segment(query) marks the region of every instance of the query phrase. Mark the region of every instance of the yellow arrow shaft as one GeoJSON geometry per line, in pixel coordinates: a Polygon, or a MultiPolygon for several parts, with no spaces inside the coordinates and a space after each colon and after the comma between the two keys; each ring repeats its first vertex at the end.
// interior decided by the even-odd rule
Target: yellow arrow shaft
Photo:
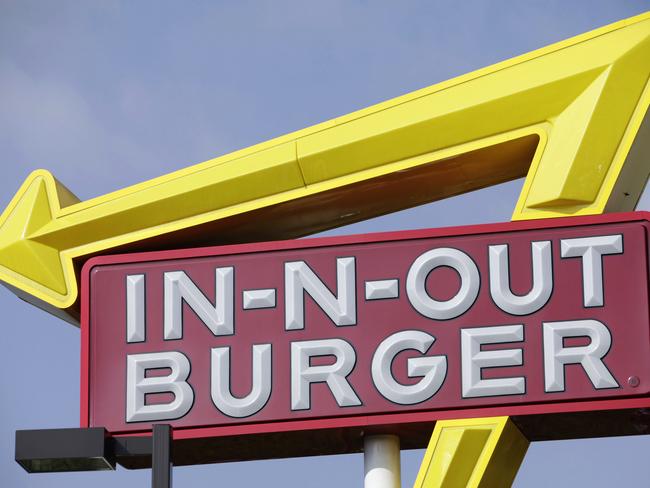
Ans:
{"type": "MultiPolygon", "coordinates": [[[[217,209],[226,209],[239,204],[303,187],[302,177],[295,161],[295,150],[291,150],[289,143],[240,159],[215,165],[152,185],[148,184],[134,187],[102,198],[94,206],[85,202],[62,209],[59,215],[30,236],[34,240],[57,247],[62,250],[76,248],[89,244],[96,250],[114,246],[113,238],[122,238],[122,244],[131,234],[134,240],[139,240],[143,236],[134,234],[149,230],[154,234],[157,226],[176,222],[180,228],[194,224],[208,213],[217,209]]],[[[79,249],[79,254],[83,254],[84,249],[79,249]]]]}
{"type": "MultiPolygon", "coordinates": [[[[537,179],[554,181],[555,195],[549,195],[549,184],[532,186],[529,197],[531,205],[548,206],[560,199],[578,204],[592,202],[607,172],[617,146],[610,141],[619,140],[626,125],[611,119],[628,120],[635,109],[648,76],[648,69],[630,69],[630,65],[643,65],[642,58],[650,53],[647,26],[636,25],[637,32],[627,32],[626,42],[614,46],[604,38],[595,38],[596,43],[574,45],[572,50],[557,48],[556,54],[567,57],[566,62],[543,55],[531,61],[526,58],[486,74],[479,72],[472,78],[462,77],[456,81],[401,97],[349,116],[343,121],[324,123],[264,144],[258,152],[238,157],[236,153],[160,179],[91,201],[67,207],[53,220],[30,237],[61,250],[91,245],[93,251],[113,246],[112,238],[124,237],[121,242],[142,239],[138,232],[174,222],[179,229],[212,219],[215,209],[231,209],[230,214],[239,213],[232,206],[298,189],[300,198],[319,192],[317,184],[356,174],[355,182],[364,179],[363,171],[426,154],[430,163],[445,157],[436,152],[465,143],[479,141],[516,128],[528,127],[532,133],[541,131],[539,124],[553,121],[543,129],[558,131],[557,126],[564,124],[588,127],[584,133],[568,130],[556,138],[551,138],[545,153],[549,163],[540,168],[537,179]],[[590,184],[577,184],[576,179],[584,175],[585,166],[589,166],[590,184]],[[599,136],[609,126],[620,133],[608,139],[599,136]],[[636,92],[622,103],[616,95],[621,90],[636,92]],[[594,63],[589,51],[599,51],[598,63],[594,63]],[[632,72],[635,76],[616,76],[619,71],[632,72]],[[576,118],[591,117],[590,125],[576,118]],[[573,158],[575,165],[566,164],[566,158],[573,158]],[[611,85],[612,91],[605,91],[605,85],[611,85]]],[[[78,248],[79,255],[91,250],[78,248]]],[[[285,197],[296,198],[295,192],[285,197]]]]}

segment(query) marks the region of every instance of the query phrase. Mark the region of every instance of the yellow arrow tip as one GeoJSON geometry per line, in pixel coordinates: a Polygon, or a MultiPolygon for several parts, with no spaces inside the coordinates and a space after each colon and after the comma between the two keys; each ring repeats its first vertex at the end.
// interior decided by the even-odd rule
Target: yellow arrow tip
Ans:
{"type": "Polygon", "coordinates": [[[30,174],[0,217],[0,280],[11,288],[22,292],[21,297],[42,307],[48,304],[63,309],[74,303],[77,291],[72,268],[72,261],[64,258],[59,250],[33,238],[33,234],[55,217],[60,208],[60,204],[57,189],[57,183],[52,174],[45,170],[37,170],[30,174]]]}

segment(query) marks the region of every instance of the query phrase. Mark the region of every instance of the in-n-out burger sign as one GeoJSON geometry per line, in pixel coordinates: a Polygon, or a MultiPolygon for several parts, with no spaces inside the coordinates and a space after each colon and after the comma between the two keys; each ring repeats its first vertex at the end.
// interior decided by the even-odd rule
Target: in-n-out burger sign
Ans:
{"type": "Polygon", "coordinates": [[[82,424],[105,427],[114,434],[145,431],[153,423],[168,422],[178,429],[203,429],[217,435],[220,427],[272,423],[290,430],[292,423],[311,419],[344,419],[343,425],[361,425],[374,416],[428,411],[434,420],[437,412],[501,406],[504,414],[515,413],[520,405],[646,396],[650,386],[650,341],[648,317],[648,257],[646,213],[615,216],[307,240],[95,258],[84,269],[83,304],[84,364],[82,424]]]}

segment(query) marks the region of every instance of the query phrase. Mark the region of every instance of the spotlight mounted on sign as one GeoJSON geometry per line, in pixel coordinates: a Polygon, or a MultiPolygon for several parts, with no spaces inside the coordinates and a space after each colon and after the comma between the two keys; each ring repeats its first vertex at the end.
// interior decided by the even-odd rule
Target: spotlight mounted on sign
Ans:
{"type": "Polygon", "coordinates": [[[103,427],[81,429],[73,428],[16,431],[15,459],[28,473],[47,472],[93,471],[115,470],[115,456],[110,445],[110,439],[103,427]]]}
{"type": "Polygon", "coordinates": [[[76,471],[108,471],[115,470],[117,460],[150,458],[152,471],[152,488],[171,488],[172,450],[172,427],[167,424],[154,424],[152,428],[152,436],[134,436],[119,438],[110,437],[104,427],[27,430],[16,431],[15,460],[29,473],[69,472],[76,471]]]}

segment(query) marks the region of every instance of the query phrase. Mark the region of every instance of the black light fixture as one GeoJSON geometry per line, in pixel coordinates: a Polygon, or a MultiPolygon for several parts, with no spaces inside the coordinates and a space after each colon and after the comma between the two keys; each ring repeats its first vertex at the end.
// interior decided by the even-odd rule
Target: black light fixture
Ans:
{"type": "Polygon", "coordinates": [[[152,488],[172,488],[172,427],[166,424],[153,424],[151,436],[133,436],[122,438],[111,438],[103,427],[32,430],[16,430],[15,459],[28,473],[64,472],[77,471],[96,471],[115,470],[117,458],[150,458],[152,470],[152,488]]]}
{"type": "Polygon", "coordinates": [[[103,427],[82,429],[76,428],[63,429],[23,430],[16,431],[15,454],[15,460],[29,473],[81,471],[115,470],[115,457],[109,445],[110,441],[103,427]]]}

